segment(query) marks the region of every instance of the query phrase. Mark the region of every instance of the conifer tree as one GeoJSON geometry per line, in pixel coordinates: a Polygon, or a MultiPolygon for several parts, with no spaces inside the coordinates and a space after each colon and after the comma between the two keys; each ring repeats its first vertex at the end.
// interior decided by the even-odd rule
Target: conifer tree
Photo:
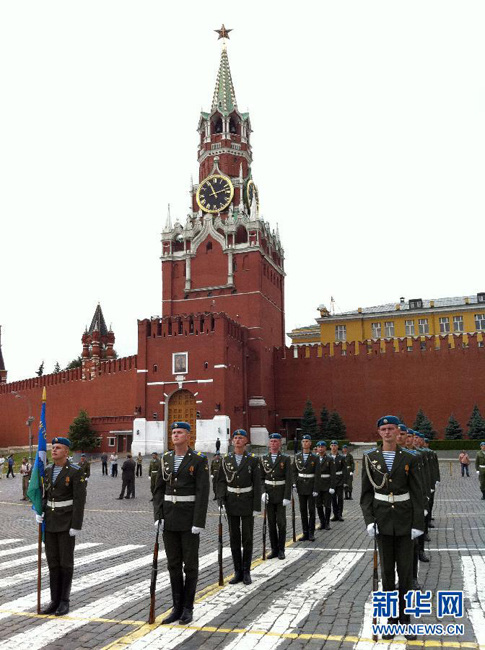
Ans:
{"type": "Polygon", "coordinates": [[[436,433],[433,428],[432,424],[428,417],[424,413],[421,407],[418,412],[412,428],[417,431],[423,434],[426,438],[430,439],[434,439],[436,433]]]}
{"type": "Polygon", "coordinates": [[[308,399],[306,402],[301,425],[303,434],[307,434],[311,435],[312,439],[316,438],[318,434],[318,426],[317,421],[313,407],[312,402],[308,399]]]}
{"type": "Polygon", "coordinates": [[[485,440],[485,420],[481,414],[479,409],[477,405],[475,405],[470,419],[468,423],[468,437],[473,440],[485,440]]]}
{"type": "Polygon", "coordinates": [[[329,419],[328,430],[328,434],[329,438],[333,439],[340,440],[344,439],[346,434],[346,427],[343,420],[337,411],[333,411],[329,419]]]}
{"type": "Polygon", "coordinates": [[[324,405],[320,413],[319,434],[321,438],[325,438],[328,434],[328,428],[330,416],[329,412],[324,405]]]}
{"type": "Polygon", "coordinates": [[[91,451],[100,445],[100,439],[92,427],[90,419],[86,411],[80,410],[79,414],[72,422],[69,429],[69,436],[71,443],[71,448],[75,451],[91,451]]]}
{"type": "Polygon", "coordinates": [[[452,414],[449,419],[448,424],[445,430],[445,438],[449,440],[456,440],[463,439],[463,431],[459,423],[456,419],[452,414]]]}
{"type": "Polygon", "coordinates": [[[36,375],[39,377],[43,376],[44,370],[44,362],[43,360],[39,367],[37,371],[36,370],[36,375]]]}

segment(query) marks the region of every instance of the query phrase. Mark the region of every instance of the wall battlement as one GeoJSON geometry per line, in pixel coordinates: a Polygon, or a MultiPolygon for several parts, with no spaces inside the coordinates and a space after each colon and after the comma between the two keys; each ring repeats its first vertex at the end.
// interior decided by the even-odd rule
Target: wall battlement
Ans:
{"type": "Polygon", "coordinates": [[[144,323],[146,328],[146,338],[209,335],[225,327],[225,333],[233,338],[242,342],[244,340],[246,328],[235,321],[223,312],[211,313],[209,312],[150,318],[139,321],[139,324],[144,323]]]}

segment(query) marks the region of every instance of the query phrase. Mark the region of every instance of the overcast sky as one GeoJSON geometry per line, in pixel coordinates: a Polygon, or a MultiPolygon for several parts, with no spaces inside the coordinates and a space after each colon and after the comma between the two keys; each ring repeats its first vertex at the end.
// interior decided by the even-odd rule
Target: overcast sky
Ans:
{"type": "Polygon", "coordinates": [[[337,309],[343,310],[417,297],[430,298],[485,292],[484,264],[485,80],[485,3],[421,0],[266,2],[131,1],[5,0],[0,5],[0,178],[1,258],[0,319],[4,357],[10,380],[32,377],[43,359],[48,373],[58,360],[62,367],[81,353],[81,336],[100,300],[107,323],[112,324],[120,357],[137,352],[137,320],[161,313],[160,235],[169,202],[174,216],[186,220],[190,176],[197,178],[197,124],[200,110],[210,108],[222,43],[214,32],[224,22],[232,31],[228,51],[239,109],[250,111],[253,130],[253,175],[260,191],[262,218],[279,227],[286,256],[286,330],[314,323],[318,305],[335,298],[337,309]]]}

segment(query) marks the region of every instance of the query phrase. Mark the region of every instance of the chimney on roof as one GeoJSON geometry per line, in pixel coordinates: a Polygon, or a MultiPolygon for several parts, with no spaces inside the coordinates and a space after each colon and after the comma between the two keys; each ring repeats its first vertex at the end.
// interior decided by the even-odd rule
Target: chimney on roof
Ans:
{"type": "Polygon", "coordinates": [[[400,297],[400,303],[403,304],[405,303],[405,299],[404,297],[400,297]]]}

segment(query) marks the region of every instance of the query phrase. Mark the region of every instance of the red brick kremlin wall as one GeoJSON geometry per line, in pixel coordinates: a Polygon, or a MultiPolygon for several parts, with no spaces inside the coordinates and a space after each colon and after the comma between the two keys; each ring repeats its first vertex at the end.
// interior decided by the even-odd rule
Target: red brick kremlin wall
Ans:
{"type": "MultiPolygon", "coordinates": [[[[32,407],[34,444],[36,444],[41,405],[42,389],[46,387],[47,400],[46,413],[48,439],[56,435],[63,435],[67,432],[72,421],[83,408],[91,418],[98,418],[108,416],[129,416],[128,422],[125,418],[113,428],[119,430],[128,429],[131,433],[133,415],[136,399],[136,355],[100,364],[99,375],[92,381],[81,381],[81,368],[0,385],[0,447],[28,445],[28,429],[26,425],[28,414],[28,403],[26,399],[16,397],[10,393],[16,390],[23,396],[29,399],[32,407]]],[[[103,430],[94,423],[94,428],[103,430]]]]}
{"type": "Polygon", "coordinates": [[[426,350],[421,350],[421,340],[413,340],[413,351],[407,351],[407,341],[400,341],[401,352],[395,352],[391,341],[387,342],[386,351],[381,353],[377,342],[369,351],[365,343],[361,344],[359,354],[355,355],[355,345],[347,344],[346,356],[341,356],[342,346],[335,346],[335,356],[330,356],[329,346],[306,346],[297,348],[298,358],[294,358],[294,347],[275,350],[275,368],[276,398],[278,406],[278,430],[294,429],[295,423],[291,418],[301,417],[306,399],[311,398],[318,419],[321,408],[325,405],[330,411],[337,410],[346,424],[348,439],[355,441],[367,441],[375,439],[374,422],[384,414],[402,415],[411,427],[420,406],[431,420],[440,438],[444,438],[444,431],[452,412],[465,430],[475,402],[485,415],[485,348],[479,347],[476,336],[468,335],[468,347],[463,347],[462,336],[455,336],[455,350],[448,347],[448,337],[432,337],[426,340],[426,350]]]}

